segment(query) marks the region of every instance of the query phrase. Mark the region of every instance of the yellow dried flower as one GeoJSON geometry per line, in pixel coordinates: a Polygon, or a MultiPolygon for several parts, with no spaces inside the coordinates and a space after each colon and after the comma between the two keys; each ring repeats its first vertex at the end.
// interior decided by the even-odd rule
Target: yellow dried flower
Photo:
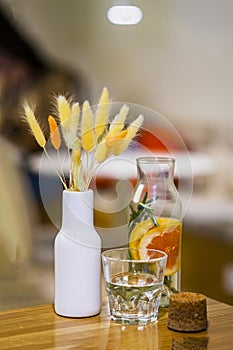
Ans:
{"type": "Polygon", "coordinates": [[[83,105],[82,112],[81,131],[81,136],[82,146],[85,151],[90,152],[92,151],[95,146],[96,142],[96,139],[94,129],[94,116],[91,109],[90,105],[88,101],[85,101],[83,105]]]}
{"type": "Polygon", "coordinates": [[[42,130],[35,116],[34,110],[28,103],[24,103],[23,106],[24,111],[25,115],[24,116],[30,128],[33,135],[37,142],[40,147],[44,148],[46,144],[46,140],[42,130]]]}
{"type": "Polygon", "coordinates": [[[118,155],[122,153],[129,145],[129,144],[133,138],[134,138],[141,126],[144,120],[144,119],[143,115],[139,115],[129,126],[127,129],[127,133],[125,138],[123,139],[122,140],[118,146],[112,149],[112,153],[115,155],[118,155]]]}
{"type": "Polygon", "coordinates": [[[95,132],[97,137],[101,135],[103,132],[105,130],[109,115],[110,110],[109,97],[109,93],[107,88],[105,87],[103,90],[103,91],[98,104],[95,118],[95,132]]]}
{"type": "Polygon", "coordinates": [[[112,148],[120,146],[122,139],[124,139],[125,138],[127,134],[127,130],[124,130],[119,133],[113,136],[109,135],[107,135],[105,140],[106,144],[107,147],[112,148]]]}
{"type": "MultiPolygon", "coordinates": [[[[61,142],[64,141],[67,148],[68,157],[71,162],[70,166],[69,181],[67,181],[62,169],[63,164],[61,164],[60,173],[55,169],[65,189],[80,191],[87,191],[93,175],[100,164],[108,158],[111,154],[118,155],[125,150],[138,131],[142,124],[143,120],[142,114],[126,128],[126,120],[129,110],[128,105],[123,105],[118,113],[111,122],[110,116],[110,102],[108,89],[105,87],[98,102],[95,117],[88,101],[84,101],[81,112],[79,102],[74,102],[62,95],[56,97],[57,118],[58,124],[51,114],[48,118],[51,142],[54,148],[59,151],[61,147],[61,142]],[[62,133],[63,139],[60,138],[62,133]]],[[[38,144],[43,148],[46,155],[50,158],[45,146],[46,140],[42,130],[35,116],[34,109],[25,102],[24,107],[25,118],[38,144]]],[[[63,161],[58,151],[57,157],[59,161],[63,161]]]]}
{"type": "Polygon", "coordinates": [[[68,149],[74,150],[80,148],[80,141],[78,137],[77,136],[78,125],[79,121],[80,111],[79,103],[77,102],[70,105],[69,101],[62,95],[59,95],[57,99],[57,106],[62,132],[63,137],[68,149]]]}
{"type": "Polygon", "coordinates": [[[124,125],[129,109],[130,108],[126,105],[123,105],[120,110],[119,114],[117,114],[110,125],[109,132],[109,137],[111,134],[111,136],[115,135],[121,131],[124,127],[124,125]]]}
{"type": "Polygon", "coordinates": [[[95,153],[95,160],[99,163],[101,163],[106,160],[109,155],[111,151],[111,149],[106,147],[105,141],[102,141],[97,147],[95,153]]]}
{"type": "Polygon", "coordinates": [[[72,130],[76,133],[78,129],[80,113],[80,107],[78,102],[76,102],[72,104],[71,108],[70,125],[70,129],[72,130]]]}
{"type": "Polygon", "coordinates": [[[61,125],[63,129],[67,129],[70,125],[70,122],[71,110],[69,101],[63,95],[59,95],[57,98],[57,104],[58,116],[60,120],[61,125]]]}

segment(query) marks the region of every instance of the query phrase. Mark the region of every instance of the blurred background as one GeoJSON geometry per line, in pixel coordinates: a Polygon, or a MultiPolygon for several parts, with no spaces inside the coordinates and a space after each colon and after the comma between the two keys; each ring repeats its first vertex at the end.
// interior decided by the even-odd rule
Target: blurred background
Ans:
{"type": "MultiPolygon", "coordinates": [[[[0,309],[42,303],[53,302],[53,241],[58,228],[49,220],[41,200],[38,182],[40,151],[20,119],[20,98],[26,97],[38,102],[39,115],[46,118],[51,109],[49,102],[53,93],[71,93],[81,102],[88,98],[92,104],[96,103],[104,86],[108,87],[114,100],[142,105],[164,117],[181,135],[190,153],[193,174],[181,173],[180,181],[193,183],[192,199],[185,214],[182,255],[182,289],[202,292],[208,296],[233,305],[233,116],[233,100],[231,96],[233,89],[233,48],[232,44],[233,26],[233,2],[229,0],[212,0],[198,1],[176,0],[141,1],[69,0],[0,0],[0,122],[1,138],[0,157],[1,161],[0,182],[1,202],[0,219],[0,309]],[[107,12],[110,6],[124,4],[138,5],[143,13],[142,21],[135,25],[116,25],[109,22],[107,12]]],[[[55,195],[60,188],[55,177],[48,172],[41,175],[47,187],[50,210],[60,216],[59,200],[55,195]]],[[[101,215],[97,209],[95,221],[100,226],[113,228],[120,216],[101,215]]],[[[163,151],[163,145],[147,136],[140,141],[156,155],[163,151]]],[[[178,152],[182,162],[182,150],[168,127],[166,136],[174,152],[178,152]]],[[[98,184],[106,196],[111,196],[111,184],[103,177],[98,184]]],[[[148,119],[148,124],[154,129],[153,117],[148,119]]]]}

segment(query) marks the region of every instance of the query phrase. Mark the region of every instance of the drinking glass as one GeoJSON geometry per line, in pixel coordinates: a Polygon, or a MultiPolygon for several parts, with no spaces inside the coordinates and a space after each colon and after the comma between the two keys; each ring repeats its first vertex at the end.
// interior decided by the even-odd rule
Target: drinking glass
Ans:
{"type": "Polygon", "coordinates": [[[145,325],[152,322],[156,322],[157,318],[161,292],[163,284],[167,258],[166,253],[153,249],[143,249],[137,248],[133,249],[127,248],[119,248],[106,251],[102,253],[102,259],[106,290],[108,296],[111,319],[116,323],[125,324],[132,324],[145,325]],[[131,258],[137,256],[137,259],[131,258]]]}

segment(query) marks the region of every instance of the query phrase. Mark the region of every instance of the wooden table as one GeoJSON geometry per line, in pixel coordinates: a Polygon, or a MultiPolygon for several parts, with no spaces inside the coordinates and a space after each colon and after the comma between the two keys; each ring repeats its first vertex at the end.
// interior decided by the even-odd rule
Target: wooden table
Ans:
{"type": "Polygon", "coordinates": [[[164,309],[160,309],[158,323],[142,327],[134,326],[123,326],[113,323],[110,319],[106,300],[103,305],[101,314],[94,317],[81,319],[72,319],[60,317],[55,314],[52,305],[43,305],[0,312],[0,349],[22,349],[26,350],[49,349],[73,349],[124,350],[140,350],[181,349],[177,347],[172,348],[172,343],[186,339],[192,342],[201,342],[208,343],[208,347],[200,348],[196,346],[184,348],[192,350],[205,349],[228,350],[233,349],[233,307],[210,299],[208,301],[208,314],[209,326],[208,331],[197,333],[185,333],[173,332],[167,328],[167,311],[164,309]]]}

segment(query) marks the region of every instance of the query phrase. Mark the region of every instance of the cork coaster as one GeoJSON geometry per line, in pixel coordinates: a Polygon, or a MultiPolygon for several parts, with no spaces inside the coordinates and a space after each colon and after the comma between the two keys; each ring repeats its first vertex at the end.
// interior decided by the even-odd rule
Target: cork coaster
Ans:
{"type": "Polygon", "coordinates": [[[205,330],[208,328],[207,316],[206,297],[201,294],[189,292],[181,292],[176,294],[171,295],[170,300],[168,315],[168,328],[174,330],[184,332],[197,332],[205,330]]]}

